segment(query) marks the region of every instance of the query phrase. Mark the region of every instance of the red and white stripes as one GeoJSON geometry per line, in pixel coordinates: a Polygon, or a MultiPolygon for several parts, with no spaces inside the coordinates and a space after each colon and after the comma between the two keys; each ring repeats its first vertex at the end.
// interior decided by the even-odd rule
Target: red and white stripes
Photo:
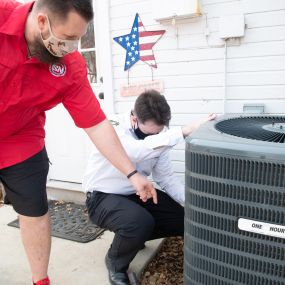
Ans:
{"type": "Polygon", "coordinates": [[[144,26],[139,16],[139,23],[138,21],[139,29],[139,40],[140,56],[140,60],[155,68],[157,68],[157,66],[153,51],[152,49],[155,44],[162,36],[165,32],[165,30],[151,31],[146,31],[144,26]]]}

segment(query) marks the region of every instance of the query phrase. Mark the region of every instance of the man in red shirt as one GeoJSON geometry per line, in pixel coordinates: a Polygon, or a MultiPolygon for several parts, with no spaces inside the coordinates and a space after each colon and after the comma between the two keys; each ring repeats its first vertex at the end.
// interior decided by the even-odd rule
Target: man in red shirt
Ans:
{"type": "Polygon", "coordinates": [[[48,170],[48,159],[44,145],[44,136],[45,112],[60,103],[64,105],[72,117],[77,127],[83,128],[96,146],[108,160],[130,179],[140,197],[144,201],[151,197],[157,202],[156,192],[151,184],[137,172],[124,151],[113,128],[104,115],[87,79],[85,62],[80,54],[76,50],[79,40],[85,33],[89,22],[93,17],[92,0],[41,0],[23,5],[13,0],[0,0],[0,181],[4,185],[7,197],[19,215],[22,239],[31,268],[34,284],[41,285],[50,285],[47,273],[51,243],[46,188],[46,182],[48,170]]]}

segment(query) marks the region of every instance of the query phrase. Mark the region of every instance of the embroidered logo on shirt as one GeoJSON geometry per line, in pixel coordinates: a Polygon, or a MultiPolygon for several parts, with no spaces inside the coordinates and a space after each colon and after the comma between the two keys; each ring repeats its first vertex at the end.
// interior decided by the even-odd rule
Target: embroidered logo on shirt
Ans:
{"type": "Polygon", "coordinates": [[[56,63],[58,64],[54,64],[50,65],[49,69],[52,75],[56,77],[61,77],[65,75],[66,73],[66,65],[62,63],[56,63]]]}

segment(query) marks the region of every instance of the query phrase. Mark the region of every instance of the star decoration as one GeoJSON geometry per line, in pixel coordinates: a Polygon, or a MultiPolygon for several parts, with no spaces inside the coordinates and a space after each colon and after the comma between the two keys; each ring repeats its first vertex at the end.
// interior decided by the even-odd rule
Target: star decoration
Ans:
{"type": "Polygon", "coordinates": [[[131,32],[128,34],[120,36],[113,38],[119,44],[126,50],[126,54],[124,70],[127,70],[133,66],[137,62],[140,60],[144,62],[154,68],[157,68],[157,64],[154,55],[153,51],[153,47],[157,42],[161,38],[165,32],[165,30],[150,31],[146,31],[146,30],[142,22],[138,13],[137,13],[134,20],[131,32]]]}

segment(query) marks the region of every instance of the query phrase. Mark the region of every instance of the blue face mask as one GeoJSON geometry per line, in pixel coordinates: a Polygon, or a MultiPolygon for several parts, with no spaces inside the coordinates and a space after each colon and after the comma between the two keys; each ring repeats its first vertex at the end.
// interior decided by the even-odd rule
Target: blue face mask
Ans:
{"type": "Polygon", "coordinates": [[[140,130],[139,126],[136,127],[138,128],[134,128],[134,132],[138,138],[138,139],[143,140],[148,136],[151,134],[146,134],[140,130]]]}
{"type": "MultiPolygon", "coordinates": [[[[137,122],[137,127],[135,128],[136,127],[132,127],[134,131],[135,134],[139,140],[143,140],[148,136],[151,134],[146,134],[142,131],[140,129],[138,125],[138,124],[137,122]]],[[[131,116],[134,116],[134,114],[132,110],[131,112],[131,116]]]]}

